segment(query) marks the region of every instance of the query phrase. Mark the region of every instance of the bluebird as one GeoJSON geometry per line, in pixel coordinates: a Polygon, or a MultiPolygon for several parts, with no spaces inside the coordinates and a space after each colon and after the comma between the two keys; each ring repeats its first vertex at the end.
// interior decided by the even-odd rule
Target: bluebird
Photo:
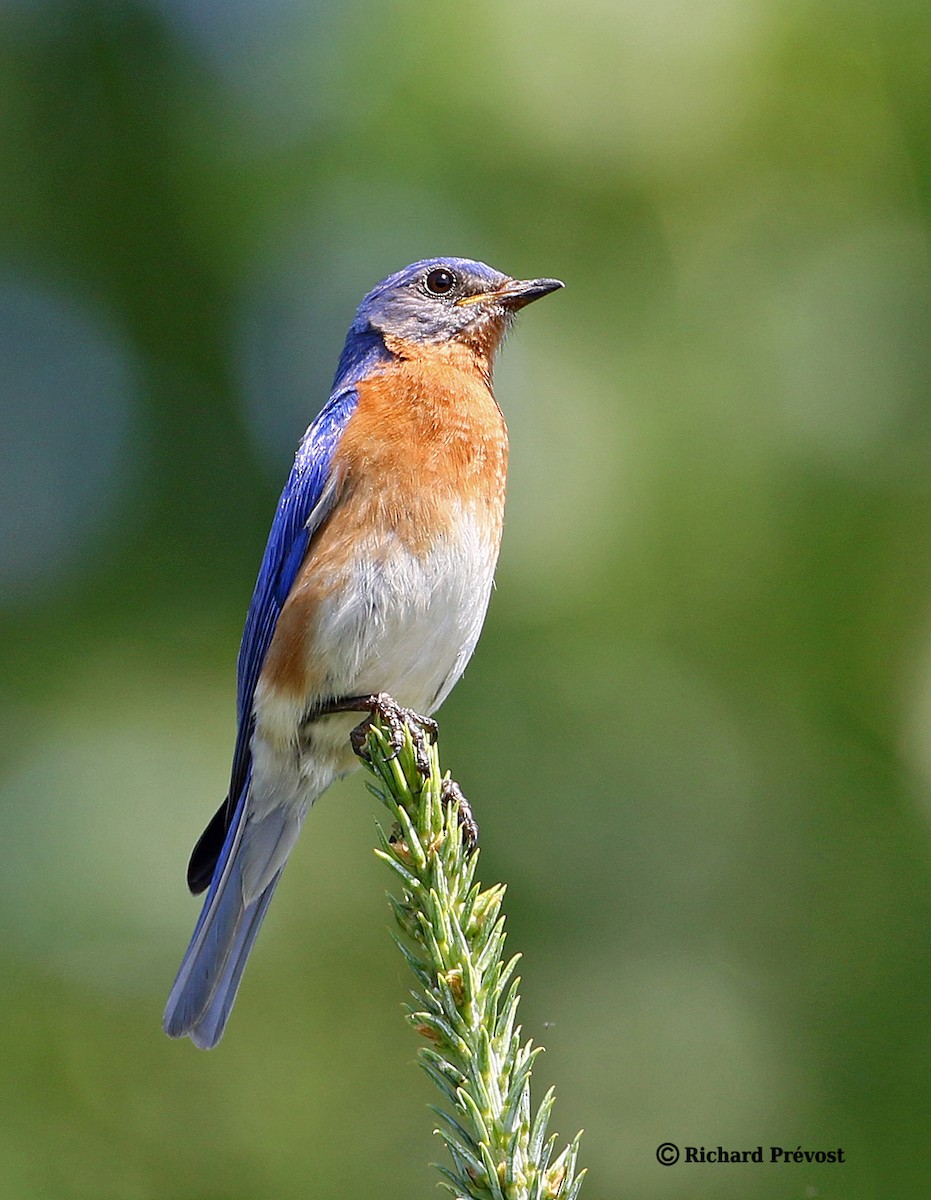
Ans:
{"type": "Polygon", "coordinates": [[[199,1048],[213,1048],[224,1032],[246,961],[309,808],[327,787],[357,763],[350,737],[360,711],[383,711],[396,721],[410,711],[429,720],[459,679],[474,650],[488,606],[502,529],[508,449],[506,425],[492,392],[493,357],[517,310],[564,285],[556,279],[515,280],[477,261],[438,257],[416,263],[382,281],[364,298],[349,329],[328,401],[303,437],[275,513],[248,613],[238,658],[237,693],[238,724],[228,795],[194,848],[188,868],[188,887],[207,896],[166,1006],[164,1028],[171,1037],[188,1036],[199,1048]]]}

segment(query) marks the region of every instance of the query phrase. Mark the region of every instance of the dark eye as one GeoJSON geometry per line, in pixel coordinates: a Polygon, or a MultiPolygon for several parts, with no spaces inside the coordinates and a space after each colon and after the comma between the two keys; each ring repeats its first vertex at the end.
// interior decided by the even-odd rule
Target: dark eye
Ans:
{"type": "Polygon", "coordinates": [[[424,279],[424,285],[427,291],[435,295],[446,295],[454,289],[458,281],[454,273],[444,268],[438,268],[429,272],[424,279]]]}

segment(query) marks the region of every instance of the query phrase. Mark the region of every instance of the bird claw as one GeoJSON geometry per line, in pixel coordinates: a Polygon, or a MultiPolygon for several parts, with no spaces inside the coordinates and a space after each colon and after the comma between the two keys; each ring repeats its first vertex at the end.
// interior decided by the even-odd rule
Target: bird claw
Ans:
{"type": "Polygon", "coordinates": [[[442,781],[441,792],[441,799],[448,804],[457,803],[457,817],[462,833],[463,845],[466,853],[470,854],[477,848],[479,831],[471,806],[464,795],[458,783],[451,779],[447,778],[442,781]]]}
{"type": "MultiPolygon", "coordinates": [[[[438,734],[437,722],[400,705],[386,692],[371,695],[334,700],[322,712],[327,713],[365,711],[368,715],[350,732],[350,743],[355,753],[365,759],[365,746],[376,714],[388,728],[393,757],[397,757],[404,746],[406,729],[410,731],[416,768],[425,779],[431,774],[432,764],[428,739],[435,740],[438,734]]],[[[471,853],[477,848],[479,829],[471,807],[458,784],[454,780],[447,778],[441,782],[441,799],[445,804],[457,804],[457,819],[462,831],[463,844],[467,853],[471,853]]]]}
{"type": "Polygon", "coordinates": [[[329,711],[368,711],[366,718],[351,731],[350,740],[354,752],[361,756],[374,719],[376,714],[388,728],[390,742],[396,758],[405,744],[405,728],[410,731],[417,770],[425,777],[430,775],[432,768],[428,739],[435,740],[438,733],[437,722],[400,705],[386,692],[335,702],[329,711]]]}

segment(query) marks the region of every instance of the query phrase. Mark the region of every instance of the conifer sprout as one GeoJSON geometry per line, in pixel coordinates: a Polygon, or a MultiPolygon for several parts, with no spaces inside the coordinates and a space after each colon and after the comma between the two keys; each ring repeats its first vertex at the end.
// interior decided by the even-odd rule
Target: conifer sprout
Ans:
{"type": "Polygon", "coordinates": [[[531,1071],[541,1047],[521,1042],[521,1029],[516,1023],[519,979],[514,974],[519,955],[504,961],[503,884],[483,889],[475,880],[478,852],[466,852],[455,805],[444,801],[437,745],[429,745],[430,773],[425,778],[416,766],[410,728],[398,753],[393,749],[388,729],[375,719],[361,754],[377,782],[368,786],[390,812],[395,827],[389,836],[379,827],[378,855],[393,871],[401,896],[388,896],[400,931],[392,935],[417,980],[412,1003],[406,1006],[409,1023],[429,1043],[419,1050],[420,1063],[442,1093],[443,1104],[433,1108],[441,1123],[436,1131],[449,1151],[451,1166],[438,1165],[445,1187],[460,1200],[576,1200],[585,1172],[576,1173],[580,1134],[556,1156],[556,1134],[547,1138],[547,1125],[555,1099],[550,1088],[534,1114],[531,1107],[531,1071]]]}

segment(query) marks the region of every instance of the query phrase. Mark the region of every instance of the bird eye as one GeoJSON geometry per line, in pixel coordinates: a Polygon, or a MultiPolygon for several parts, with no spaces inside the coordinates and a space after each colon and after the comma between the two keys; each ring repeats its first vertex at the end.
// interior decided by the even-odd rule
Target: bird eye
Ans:
{"type": "Polygon", "coordinates": [[[434,295],[442,296],[451,292],[458,282],[455,274],[444,268],[438,268],[431,271],[425,276],[424,285],[427,291],[434,295]]]}

